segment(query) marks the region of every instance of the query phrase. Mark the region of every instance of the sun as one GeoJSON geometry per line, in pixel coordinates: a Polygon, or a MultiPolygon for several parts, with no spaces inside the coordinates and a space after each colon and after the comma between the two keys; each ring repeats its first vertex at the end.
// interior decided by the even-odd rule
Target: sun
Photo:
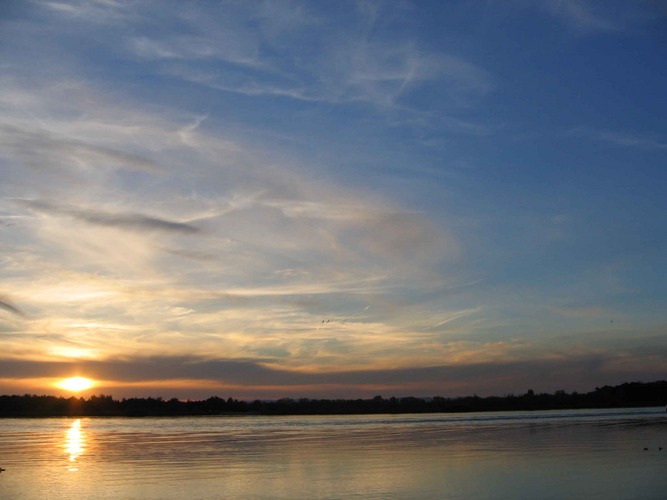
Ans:
{"type": "Polygon", "coordinates": [[[57,383],[56,384],[57,387],[73,392],[78,392],[83,391],[92,387],[95,385],[94,381],[88,378],[77,376],[64,379],[57,383]]]}

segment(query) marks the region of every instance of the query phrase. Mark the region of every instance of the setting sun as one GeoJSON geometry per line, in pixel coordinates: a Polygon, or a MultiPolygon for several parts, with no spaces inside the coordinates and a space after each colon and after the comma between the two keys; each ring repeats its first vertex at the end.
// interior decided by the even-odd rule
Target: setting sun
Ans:
{"type": "Polygon", "coordinates": [[[60,388],[73,392],[77,392],[85,390],[90,388],[94,385],[94,381],[90,379],[82,377],[73,377],[64,379],[56,384],[60,388]]]}

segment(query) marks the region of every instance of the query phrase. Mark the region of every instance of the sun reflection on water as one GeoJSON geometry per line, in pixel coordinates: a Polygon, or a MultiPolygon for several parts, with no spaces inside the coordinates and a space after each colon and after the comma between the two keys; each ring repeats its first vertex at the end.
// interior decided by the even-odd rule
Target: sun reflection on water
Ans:
{"type": "Polygon", "coordinates": [[[81,420],[79,418],[73,422],[66,432],[64,448],[69,455],[69,464],[68,471],[75,472],[79,470],[77,460],[84,452],[85,448],[85,434],[81,429],[81,420]]]}

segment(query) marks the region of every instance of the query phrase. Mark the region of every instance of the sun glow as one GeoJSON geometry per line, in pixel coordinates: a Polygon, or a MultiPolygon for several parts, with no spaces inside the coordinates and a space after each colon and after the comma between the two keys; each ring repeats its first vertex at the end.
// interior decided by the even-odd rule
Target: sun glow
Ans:
{"type": "Polygon", "coordinates": [[[94,381],[90,379],[83,377],[79,377],[77,376],[64,379],[57,383],[57,387],[73,392],[79,392],[90,388],[94,386],[94,381]]]}

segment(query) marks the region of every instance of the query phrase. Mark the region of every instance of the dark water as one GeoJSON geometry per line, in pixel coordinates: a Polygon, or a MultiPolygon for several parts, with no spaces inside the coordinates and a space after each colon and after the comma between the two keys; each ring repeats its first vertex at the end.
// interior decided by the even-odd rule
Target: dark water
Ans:
{"type": "Polygon", "coordinates": [[[452,415],[250,417],[29,419],[0,419],[0,466],[7,470],[0,474],[0,499],[85,499],[344,498],[420,498],[569,499],[573,498],[636,499],[667,499],[667,414],[662,407],[641,409],[495,413],[452,415]]]}

